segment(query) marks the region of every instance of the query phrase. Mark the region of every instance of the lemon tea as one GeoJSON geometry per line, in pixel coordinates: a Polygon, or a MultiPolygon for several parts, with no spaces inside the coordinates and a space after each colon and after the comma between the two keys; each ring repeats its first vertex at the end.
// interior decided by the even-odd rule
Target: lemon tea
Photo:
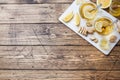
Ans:
{"type": "Polygon", "coordinates": [[[94,18],[96,15],[98,10],[95,10],[91,12],[90,11],[96,8],[96,5],[93,3],[87,2],[89,3],[85,3],[81,6],[80,11],[81,17],[89,20],[94,19],[94,18]]]}
{"type": "Polygon", "coordinates": [[[96,22],[102,22],[103,23],[102,28],[102,32],[97,32],[102,35],[106,35],[110,34],[113,30],[113,26],[115,25],[109,25],[112,24],[112,20],[109,19],[105,17],[104,17],[97,19],[95,22],[96,25],[96,22]]]}
{"type": "Polygon", "coordinates": [[[120,0],[113,0],[113,1],[109,9],[109,13],[114,16],[116,17],[120,16],[120,0]]]}

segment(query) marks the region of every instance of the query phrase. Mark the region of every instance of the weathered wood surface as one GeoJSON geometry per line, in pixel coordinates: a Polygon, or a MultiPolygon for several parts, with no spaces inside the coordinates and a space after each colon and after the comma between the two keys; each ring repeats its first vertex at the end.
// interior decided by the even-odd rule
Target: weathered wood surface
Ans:
{"type": "Polygon", "coordinates": [[[0,24],[0,45],[89,45],[87,41],[83,40],[80,36],[76,35],[76,33],[75,33],[62,24],[0,24]]]}
{"type": "MultiPolygon", "coordinates": [[[[0,24],[0,45],[92,45],[90,44],[79,36],[74,32],[65,26],[66,25],[60,24],[0,24]]],[[[120,45],[120,41],[117,45],[119,46],[120,45]]]]}
{"type": "Polygon", "coordinates": [[[94,47],[71,30],[69,29],[58,21],[58,17],[67,9],[72,2],[74,0],[0,0],[0,54],[0,80],[120,80],[120,42],[119,42],[108,57],[104,55],[94,47]]]}
{"type": "Polygon", "coordinates": [[[0,79],[3,80],[119,80],[120,78],[119,73],[120,75],[120,71],[55,71],[45,70],[47,71],[39,70],[32,70],[34,71],[28,70],[18,70],[20,71],[14,70],[9,70],[11,71],[7,70],[3,71],[4,70],[0,70],[0,76],[1,74],[0,79]]]}
{"type": "Polygon", "coordinates": [[[5,5],[7,4],[4,4],[0,5],[0,23],[61,23],[58,20],[59,16],[67,9],[70,4],[21,4],[23,5],[19,4],[13,4],[5,5]]]}
{"type": "Polygon", "coordinates": [[[120,51],[120,47],[115,47],[114,49],[109,56],[106,56],[104,55],[96,49],[94,47],[90,46],[10,46],[6,47],[2,46],[0,48],[0,69],[79,69],[77,70],[85,69],[90,70],[88,69],[99,70],[120,70],[120,54],[119,56],[120,51]]]}
{"type": "Polygon", "coordinates": [[[13,3],[20,4],[18,3],[27,4],[31,3],[35,4],[42,3],[42,4],[45,3],[73,3],[71,2],[75,0],[0,0],[0,3],[4,3],[2,4],[6,3],[10,3],[8,4],[13,3]]]}
{"type": "Polygon", "coordinates": [[[2,4],[4,5],[0,5],[0,23],[61,23],[58,20],[58,18],[65,10],[66,9],[68,8],[69,4],[51,4],[53,5],[49,4],[8,4],[10,5],[2,4]]]}

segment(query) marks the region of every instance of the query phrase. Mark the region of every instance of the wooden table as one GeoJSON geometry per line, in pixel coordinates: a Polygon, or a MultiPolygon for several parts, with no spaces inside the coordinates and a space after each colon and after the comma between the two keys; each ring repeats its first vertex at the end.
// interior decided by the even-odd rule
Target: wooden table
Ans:
{"type": "Polygon", "coordinates": [[[0,54],[0,80],[120,80],[120,41],[112,51],[109,56],[106,56],[99,51],[94,47],[75,33],[58,21],[58,18],[72,2],[74,0],[0,0],[0,54]]]}

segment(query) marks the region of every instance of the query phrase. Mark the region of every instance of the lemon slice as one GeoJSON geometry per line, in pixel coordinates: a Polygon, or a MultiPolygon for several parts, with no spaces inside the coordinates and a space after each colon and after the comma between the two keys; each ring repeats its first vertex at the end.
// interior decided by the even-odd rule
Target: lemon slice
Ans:
{"type": "Polygon", "coordinates": [[[105,26],[109,26],[111,23],[108,21],[103,21],[103,25],[105,26]]]}
{"type": "Polygon", "coordinates": [[[112,1],[113,0],[97,0],[97,5],[98,5],[102,4],[101,8],[107,8],[111,5],[112,1]]]}
{"type": "Polygon", "coordinates": [[[108,50],[110,47],[108,42],[107,39],[102,39],[100,42],[100,47],[104,50],[108,50]]]}
{"type": "Polygon", "coordinates": [[[78,26],[80,25],[80,17],[78,13],[76,13],[75,16],[75,25],[78,26]]]}
{"type": "Polygon", "coordinates": [[[63,19],[63,21],[67,23],[67,22],[71,21],[74,15],[73,12],[71,12],[67,14],[63,19]]]}
{"type": "Polygon", "coordinates": [[[89,19],[93,19],[94,17],[95,16],[88,11],[93,9],[92,6],[86,6],[85,8],[84,6],[83,14],[84,12],[84,17],[89,19]]]}
{"type": "Polygon", "coordinates": [[[102,32],[103,22],[100,21],[95,23],[95,27],[96,31],[101,32],[102,32]]]}
{"type": "Polygon", "coordinates": [[[91,10],[95,9],[95,5],[91,3],[87,3],[83,5],[85,6],[82,7],[82,13],[84,17],[84,18],[92,20],[90,19],[94,19],[97,13],[97,10],[90,12],[91,10]]]}

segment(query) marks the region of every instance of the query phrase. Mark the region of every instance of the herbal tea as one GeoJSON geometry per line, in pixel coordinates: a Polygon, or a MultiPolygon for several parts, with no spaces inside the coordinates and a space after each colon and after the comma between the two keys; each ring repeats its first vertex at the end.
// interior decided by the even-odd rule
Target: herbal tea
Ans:
{"type": "Polygon", "coordinates": [[[120,0],[117,0],[113,1],[109,9],[109,13],[112,15],[117,17],[120,16],[120,0]]]}
{"type": "Polygon", "coordinates": [[[106,35],[110,34],[113,30],[113,26],[115,25],[109,25],[113,23],[112,22],[110,19],[103,17],[104,18],[99,18],[99,19],[95,21],[95,28],[98,33],[102,35],[106,35]]]}
{"type": "Polygon", "coordinates": [[[81,6],[80,11],[81,17],[86,19],[90,20],[95,18],[98,10],[96,9],[96,5],[93,3],[87,2],[89,3],[85,3],[81,6]],[[95,9],[95,10],[94,11],[94,9],[95,9]]]}

